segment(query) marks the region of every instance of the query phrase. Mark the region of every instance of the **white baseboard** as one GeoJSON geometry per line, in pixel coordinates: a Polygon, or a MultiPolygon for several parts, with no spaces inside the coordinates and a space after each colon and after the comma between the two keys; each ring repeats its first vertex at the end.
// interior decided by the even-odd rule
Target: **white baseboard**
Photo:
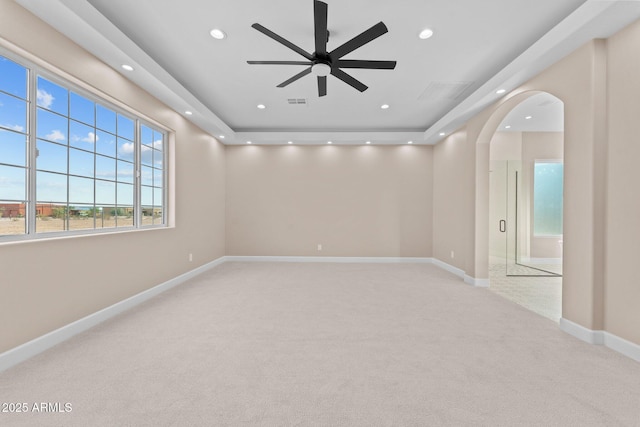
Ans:
{"type": "Polygon", "coordinates": [[[309,262],[332,263],[433,263],[433,258],[419,257],[333,257],[311,256],[225,256],[225,261],[250,262],[309,262]]]}
{"type": "Polygon", "coordinates": [[[559,325],[561,330],[581,340],[591,344],[599,345],[603,345],[634,360],[640,362],[640,345],[633,343],[606,331],[598,330],[591,330],[564,318],[560,318],[559,325]]]}
{"type": "MultiPolygon", "coordinates": [[[[60,343],[150,299],[208,270],[228,261],[273,262],[327,262],[350,263],[431,263],[463,279],[465,283],[478,287],[489,287],[489,279],[479,279],[469,276],[462,270],[435,258],[422,258],[414,257],[410,258],[384,257],[291,257],[269,256],[225,256],[194,269],[177,277],[60,328],[12,349],[0,354],[0,372],[10,368],[60,343]]],[[[581,340],[591,344],[604,345],[632,359],[640,362],[640,345],[633,343],[608,332],[591,330],[569,320],[561,317],[559,324],[561,330],[581,340]]]]}
{"type": "Polygon", "coordinates": [[[464,281],[465,283],[475,287],[481,287],[486,288],[490,287],[490,279],[480,279],[472,277],[466,274],[464,276],[464,281]]]}
{"type": "Polygon", "coordinates": [[[464,270],[458,268],[450,265],[438,259],[434,258],[433,260],[433,264],[461,278],[465,283],[475,287],[489,287],[489,279],[481,279],[475,278],[466,274],[464,270]]]}
{"type": "Polygon", "coordinates": [[[444,262],[436,258],[433,258],[433,264],[446,271],[447,271],[464,280],[465,274],[464,270],[458,268],[444,262]]]}
{"type": "Polygon", "coordinates": [[[591,330],[571,321],[564,318],[559,319],[559,326],[561,330],[581,340],[590,344],[603,345],[604,343],[604,338],[603,331],[597,331],[591,330]]]}
{"type": "Polygon", "coordinates": [[[228,261],[264,261],[287,262],[329,262],[352,263],[431,263],[433,258],[403,257],[314,257],[228,256],[224,256],[190,271],[159,285],[128,298],[87,316],[0,354],[0,372],[18,364],[99,324],[156,296],[208,270],[228,261]]]}
{"type": "Polygon", "coordinates": [[[0,354],[0,372],[18,364],[99,324],[156,296],[224,262],[223,257],[201,266],[170,280],[119,302],[30,341],[12,349],[0,354]]]}
{"type": "Polygon", "coordinates": [[[640,362],[640,345],[631,342],[615,335],[605,331],[604,334],[604,345],[611,349],[620,353],[636,361],[640,362]]]}
{"type": "Polygon", "coordinates": [[[226,256],[224,261],[251,262],[315,262],[338,263],[431,263],[463,279],[465,283],[477,287],[489,287],[489,279],[478,279],[468,275],[461,269],[452,266],[442,261],[435,258],[407,257],[325,257],[303,256],[226,256]]]}

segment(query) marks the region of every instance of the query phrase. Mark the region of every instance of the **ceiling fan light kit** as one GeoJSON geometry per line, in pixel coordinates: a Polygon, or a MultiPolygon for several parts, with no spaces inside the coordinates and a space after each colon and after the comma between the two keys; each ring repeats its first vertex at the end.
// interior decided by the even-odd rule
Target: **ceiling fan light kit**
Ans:
{"type": "Polygon", "coordinates": [[[331,67],[329,64],[323,63],[317,63],[313,65],[312,66],[312,74],[316,75],[317,76],[325,77],[331,73],[331,67]]]}
{"type": "Polygon", "coordinates": [[[387,28],[383,22],[378,23],[330,52],[326,52],[329,35],[327,28],[328,5],[322,1],[314,0],[314,28],[315,50],[313,54],[306,51],[256,22],[252,27],[304,57],[307,61],[246,61],[250,64],[271,65],[307,65],[305,69],[277,86],[281,88],[286,86],[309,74],[313,74],[317,77],[319,97],[326,96],[327,92],[327,76],[330,74],[361,92],[365,91],[369,87],[342,70],[344,68],[375,69],[383,69],[390,70],[395,68],[397,61],[351,60],[344,60],[343,57],[388,32],[387,28]]]}

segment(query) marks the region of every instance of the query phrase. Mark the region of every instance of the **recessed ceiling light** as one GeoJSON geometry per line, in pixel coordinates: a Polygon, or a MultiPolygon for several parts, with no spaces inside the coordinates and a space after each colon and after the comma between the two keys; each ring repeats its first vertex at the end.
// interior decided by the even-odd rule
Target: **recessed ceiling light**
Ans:
{"type": "Polygon", "coordinates": [[[123,64],[122,67],[125,70],[129,71],[133,71],[134,68],[131,66],[127,64],[123,64]]]}
{"type": "Polygon", "coordinates": [[[327,144],[332,144],[332,141],[328,141],[327,144]]]}
{"type": "Polygon", "coordinates": [[[413,141],[408,141],[408,144],[413,144],[413,141]]]}
{"type": "Polygon", "coordinates": [[[259,109],[266,109],[266,106],[263,104],[258,104],[257,107],[259,109]]]}
{"type": "Polygon", "coordinates": [[[438,135],[443,136],[447,135],[444,133],[446,132],[442,132],[438,135]]]}
{"type": "Polygon", "coordinates": [[[371,144],[371,141],[366,141],[366,144],[371,144]]]}
{"type": "Polygon", "coordinates": [[[506,124],[505,129],[510,129],[511,127],[511,125],[507,125],[506,124]]]}
{"type": "Polygon", "coordinates": [[[225,139],[225,135],[220,135],[218,136],[222,139],[225,139]]]}
{"type": "Polygon", "coordinates": [[[252,141],[248,141],[245,143],[249,144],[252,144],[252,141]]]}
{"type": "Polygon", "coordinates": [[[496,94],[502,94],[506,92],[506,89],[500,89],[496,91],[496,94]]]}
{"type": "Polygon", "coordinates": [[[214,38],[220,40],[224,39],[226,36],[226,35],[222,30],[218,29],[213,29],[210,31],[210,35],[214,38]]]}
{"type": "Polygon", "coordinates": [[[526,116],[525,119],[528,120],[532,118],[532,116],[526,116]]]}
{"type": "Polygon", "coordinates": [[[388,104],[384,104],[379,108],[384,109],[388,109],[389,107],[389,105],[388,104]]]}
{"type": "Polygon", "coordinates": [[[292,141],[288,141],[288,144],[293,144],[293,142],[292,141]]]}
{"type": "Polygon", "coordinates": [[[424,28],[419,34],[419,38],[422,39],[427,39],[433,36],[433,30],[432,30],[428,28],[424,28]]]}
{"type": "Polygon", "coordinates": [[[190,111],[185,111],[185,114],[187,115],[191,115],[194,114],[190,111]]]}

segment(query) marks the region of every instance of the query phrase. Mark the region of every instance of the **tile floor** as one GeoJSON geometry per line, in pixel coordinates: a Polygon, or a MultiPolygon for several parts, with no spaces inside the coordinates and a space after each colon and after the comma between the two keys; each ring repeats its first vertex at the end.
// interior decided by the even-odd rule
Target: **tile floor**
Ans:
{"type": "MultiPolygon", "coordinates": [[[[499,260],[492,260],[489,267],[490,285],[490,290],[551,320],[558,322],[562,313],[562,277],[543,277],[539,276],[533,277],[514,277],[506,276],[506,270],[504,262],[499,262],[499,260]]],[[[515,273],[514,269],[510,267],[510,273],[515,273]]]]}

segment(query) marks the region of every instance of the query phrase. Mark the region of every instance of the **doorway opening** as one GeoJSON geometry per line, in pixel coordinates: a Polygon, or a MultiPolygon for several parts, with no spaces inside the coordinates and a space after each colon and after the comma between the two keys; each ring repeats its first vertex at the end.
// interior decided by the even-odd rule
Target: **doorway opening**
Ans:
{"type": "Polygon", "coordinates": [[[489,248],[489,273],[492,290],[557,322],[561,318],[563,233],[562,228],[563,207],[564,143],[564,106],[561,100],[548,93],[538,93],[518,104],[505,117],[490,141],[489,248]]]}

